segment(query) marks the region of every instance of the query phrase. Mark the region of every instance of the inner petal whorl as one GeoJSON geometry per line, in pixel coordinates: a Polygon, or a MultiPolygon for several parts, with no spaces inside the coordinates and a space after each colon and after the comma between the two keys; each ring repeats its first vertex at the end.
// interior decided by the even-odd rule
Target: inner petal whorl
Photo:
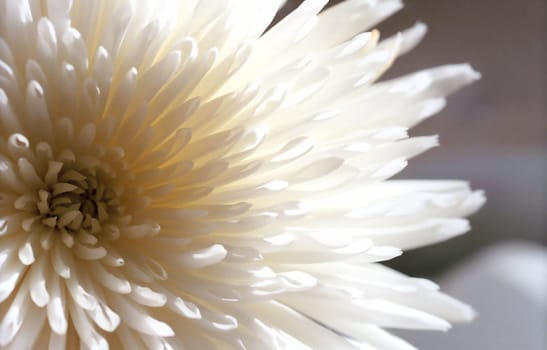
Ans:
{"type": "Polygon", "coordinates": [[[14,203],[15,208],[25,213],[27,218],[23,222],[23,229],[28,232],[50,230],[78,237],[81,243],[93,245],[102,239],[117,240],[124,228],[132,223],[134,212],[145,205],[146,199],[139,195],[141,192],[134,182],[134,177],[123,160],[119,158],[120,150],[112,150],[93,144],[83,149],[76,144],[72,147],[65,146],[60,150],[45,142],[40,142],[33,150],[28,139],[22,133],[10,136],[11,153],[18,162],[12,165],[23,190],[14,203]]]}
{"type": "Polygon", "coordinates": [[[106,224],[113,215],[123,215],[124,210],[120,206],[119,195],[123,195],[123,187],[114,185],[116,189],[112,189],[112,179],[100,166],[93,174],[90,169],[79,169],[63,163],[51,162],[48,169],[48,174],[55,174],[58,168],[60,170],[55,176],[58,181],[38,191],[39,200],[37,206],[40,213],[44,218],[42,222],[47,226],[72,231],[84,230],[94,234],[101,232],[101,225],[106,224]]]}

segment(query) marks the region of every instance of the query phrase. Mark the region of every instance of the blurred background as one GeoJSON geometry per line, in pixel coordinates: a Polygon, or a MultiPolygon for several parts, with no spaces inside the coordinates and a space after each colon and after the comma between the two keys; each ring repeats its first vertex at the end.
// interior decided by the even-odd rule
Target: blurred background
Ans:
{"type": "MultiPolygon", "coordinates": [[[[483,75],[481,80],[451,96],[445,109],[413,130],[412,135],[440,134],[441,146],[413,160],[399,177],[430,179],[467,179],[474,188],[485,190],[488,202],[480,212],[471,218],[473,229],[470,233],[441,244],[408,252],[389,265],[410,275],[428,277],[440,282],[444,290],[472,304],[480,315],[472,326],[459,326],[447,334],[404,333],[404,337],[423,350],[446,349],[546,350],[547,346],[547,254],[546,246],[547,186],[547,134],[546,51],[547,37],[545,0],[405,0],[403,9],[379,25],[382,37],[387,37],[420,21],[428,25],[428,34],[418,47],[395,62],[386,79],[429,67],[450,63],[468,62],[483,75]]],[[[287,13],[303,1],[289,0],[282,12],[287,13]]],[[[331,1],[331,5],[341,1],[331,1]]]]}

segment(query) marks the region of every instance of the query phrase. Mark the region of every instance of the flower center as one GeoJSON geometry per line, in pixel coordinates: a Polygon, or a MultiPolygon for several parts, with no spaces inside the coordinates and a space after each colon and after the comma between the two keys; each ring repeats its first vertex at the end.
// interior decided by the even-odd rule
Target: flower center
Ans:
{"type": "Polygon", "coordinates": [[[70,232],[76,232],[81,229],[94,235],[102,231],[102,225],[106,224],[112,216],[121,214],[123,210],[120,208],[119,195],[121,191],[120,187],[113,188],[109,183],[111,179],[105,174],[93,174],[87,169],[78,170],[73,167],[59,174],[59,181],[46,189],[39,189],[38,194],[37,209],[43,218],[42,223],[51,228],[64,229],[70,232]]]}
{"type": "Polygon", "coordinates": [[[19,153],[17,166],[20,178],[25,182],[25,186],[32,188],[33,192],[25,192],[15,202],[15,208],[27,212],[27,217],[23,222],[23,228],[29,232],[48,232],[52,230],[59,232],[70,242],[74,241],[66,236],[75,236],[92,244],[99,238],[111,240],[119,238],[121,228],[132,222],[132,217],[128,214],[138,206],[138,199],[127,195],[124,186],[131,186],[132,178],[123,161],[123,151],[114,149],[110,150],[100,146],[90,147],[85,149],[67,148],[55,153],[49,144],[41,142],[33,150],[24,136],[13,134],[10,145],[14,146],[14,153],[19,153]]]}

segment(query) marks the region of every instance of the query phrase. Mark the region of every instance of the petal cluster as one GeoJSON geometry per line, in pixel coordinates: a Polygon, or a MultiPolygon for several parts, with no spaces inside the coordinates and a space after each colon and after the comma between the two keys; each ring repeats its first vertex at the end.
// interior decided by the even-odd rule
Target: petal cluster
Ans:
{"type": "Polygon", "coordinates": [[[378,263],[398,256],[402,251],[445,240],[470,229],[466,218],[485,201],[481,191],[471,191],[465,182],[388,180],[405,167],[408,159],[437,145],[437,137],[409,137],[406,130],[443,108],[446,95],[480,77],[467,64],[442,66],[392,80],[377,81],[397,57],[415,46],[426,31],[422,23],[381,42],[377,31],[369,29],[401,7],[399,0],[349,0],[324,10],[328,0],[308,0],[266,32],[283,0],[154,1],[150,0],[4,0],[0,4],[0,349],[413,349],[410,345],[386,332],[385,328],[448,329],[451,321],[469,320],[474,314],[469,307],[439,292],[434,283],[402,275],[378,263]]]}

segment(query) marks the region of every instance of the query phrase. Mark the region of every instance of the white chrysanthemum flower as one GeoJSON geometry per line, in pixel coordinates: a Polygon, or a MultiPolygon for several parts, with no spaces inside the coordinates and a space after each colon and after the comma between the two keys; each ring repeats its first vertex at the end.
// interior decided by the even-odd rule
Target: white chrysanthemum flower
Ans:
{"type": "Polygon", "coordinates": [[[386,332],[383,328],[448,329],[449,322],[472,318],[470,308],[439,292],[434,283],[401,275],[376,262],[388,260],[409,249],[447,239],[468,230],[467,216],[484,203],[482,193],[470,191],[466,183],[454,181],[386,181],[406,165],[406,160],[438,144],[436,137],[408,137],[406,129],[443,108],[445,95],[479,77],[468,65],[443,66],[393,80],[376,82],[397,56],[414,47],[426,30],[422,23],[393,38],[380,41],[378,31],[363,32],[401,7],[399,0],[350,0],[322,11],[328,0],[309,0],[265,33],[282,0],[163,0],[1,0],[0,11],[0,349],[412,349],[410,345],[386,332]]]}

